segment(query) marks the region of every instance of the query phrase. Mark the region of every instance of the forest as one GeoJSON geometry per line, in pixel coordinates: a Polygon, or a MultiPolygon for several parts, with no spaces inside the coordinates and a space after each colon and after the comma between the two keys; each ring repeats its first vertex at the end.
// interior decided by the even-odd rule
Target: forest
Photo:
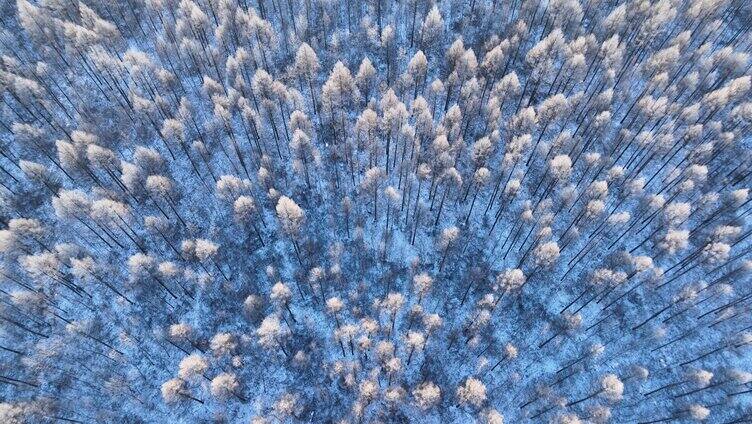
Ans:
{"type": "Polygon", "coordinates": [[[740,0],[12,0],[0,5],[0,424],[281,423],[409,423],[550,424],[752,423],[752,59],[752,2],[740,0]]]}

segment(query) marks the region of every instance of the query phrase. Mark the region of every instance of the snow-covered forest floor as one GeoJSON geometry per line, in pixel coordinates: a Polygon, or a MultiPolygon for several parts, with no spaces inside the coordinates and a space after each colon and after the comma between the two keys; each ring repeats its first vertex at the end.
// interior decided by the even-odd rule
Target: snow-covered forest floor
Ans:
{"type": "Polygon", "coordinates": [[[750,176],[752,5],[744,0],[472,0],[468,2],[421,0],[88,0],[20,0],[2,3],[0,139],[0,423],[322,422],[347,423],[587,423],[752,422],[752,265],[750,176]]]}

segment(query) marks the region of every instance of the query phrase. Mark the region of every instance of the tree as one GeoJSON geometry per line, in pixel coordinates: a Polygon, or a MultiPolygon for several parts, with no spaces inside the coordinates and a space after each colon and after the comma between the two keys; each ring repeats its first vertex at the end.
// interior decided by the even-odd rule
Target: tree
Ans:
{"type": "Polygon", "coordinates": [[[441,272],[450,248],[451,248],[454,242],[458,239],[459,235],[459,229],[456,227],[450,227],[442,230],[441,236],[438,243],[443,252],[442,254],[442,258],[439,264],[439,272],[441,272]]]}
{"type": "Polygon", "coordinates": [[[293,321],[295,321],[295,318],[289,306],[290,301],[292,297],[292,293],[290,289],[283,283],[279,280],[272,288],[270,295],[271,300],[280,306],[284,307],[289,313],[293,321]]]}
{"type": "Polygon", "coordinates": [[[407,72],[411,79],[413,87],[413,98],[418,97],[418,87],[422,86],[421,92],[422,92],[427,80],[427,59],[424,53],[420,50],[418,50],[408,64],[407,72]]]}
{"type": "Polygon", "coordinates": [[[177,323],[169,326],[168,335],[171,340],[177,342],[190,341],[193,337],[194,329],[189,325],[185,323],[177,323]]]}
{"type": "Polygon", "coordinates": [[[294,417],[297,415],[299,407],[298,406],[298,398],[296,395],[289,393],[285,393],[274,405],[274,409],[278,417],[284,417],[289,416],[294,417]]]}
{"type": "Polygon", "coordinates": [[[440,402],[441,392],[440,388],[431,382],[426,382],[421,384],[412,391],[413,397],[415,398],[415,402],[418,407],[423,410],[428,410],[434,407],[440,402]]]}
{"type": "Polygon", "coordinates": [[[226,399],[232,395],[242,399],[238,392],[240,385],[235,374],[231,373],[221,373],[211,380],[211,391],[212,395],[221,400],[226,399]]]}
{"type": "Polygon", "coordinates": [[[238,345],[233,335],[229,333],[217,333],[210,341],[210,348],[215,355],[220,357],[225,356],[232,355],[237,349],[238,345]]]}
{"type": "Polygon", "coordinates": [[[279,319],[275,316],[267,316],[256,331],[260,343],[264,348],[269,349],[279,348],[287,358],[289,355],[284,347],[284,340],[289,334],[289,330],[281,326],[279,319]]]}
{"type": "Polygon", "coordinates": [[[317,73],[320,68],[320,64],[316,54],[309,44],[305,43],[301,44],[296,53],[293,68],[296,74],[300,78],[305,79],[308,85],[309,89],[310,98],[314,109],[314,113],[318,114],[317,110],[317,105],[315,93],[313,89],[313,80],[317,77],[317,73]]]}
{"type": "Polygon", "coordinates": [[[432,52],[440,41],[443,34],[444,21],[442,15],[435,4],[426,16],[421,28],[420,48],[425,51],[432,52]]]}
{"type": "Polygon", "coordinates": [[[205,358],[199,354],[192,354],[182,359],[179,365],[179,370],[178,374],[182,382],[183,381],[197,381],[199,377],[204,377],[209,365],[205,358]]]}
{"type": "Polygon", "coordinates": [[[168,205],[173,212],[180,221],[183,226],[187,226],[186,223],[178,212],[173,197],[173,191],[174,187],[172,181],[165,177],[160,175],[149,175],[146,180],[146,187],[147,189],[153,197],[163,199],[168,205]]]}
{"type": "Polygon", "coordinates": [[[262,215],[258,214],[258,209],[255,201],[251,196],[242,195],[237,197],[233,203],[233,211],[235,220],[242,224],[250,223],[254,230],[262,246],[264,246],[264,242],[259,229],[256,225],[256,218],[260,219],[265,226],[262,215]]]}
{"type": "Polygon", "coordinates": [[[567,405],[568,407],[585,401],[595,396],[600,395],[610,402],[615,402],[621,400],[623,395],[624,385],[622,381],[614,374],[605,374],[600,381],[601,388],[599,390],[588,396],[579,400],[570,402],[567,405]]]}
{"type": "Polygon", "coordinates": [[[378,191],[379,185],[382,179],[382,172],[381,168],[377,167],[372,167],[366,171],[363,180],[361,184],[364,190],[369,190],[373,192],[373,221],[376,222],[378,215],[378,191]]]}
{"type": "Polygon", "coordinates": [[[408,355],[407,364],[409,367],[412,357],[416,350],[418,351],[422,350],[425,346],[425,338],[423,334],[418,332],[412,332],[412,331],[407,334],[405,341],[408,347],[409,351],[408,355]]]}
{"type": "Polygon", "coordinates": [[[413,283],[414,289],[418,294],[419,298],[418,303],[420,304],[423,298],[431,289],[433,285],[433,278],[424,272],[413,277],[413,283]]]}
{"type": "Polygon", "coordinates": [[[371,89],[376,74],[376,70],[368,57],[364,57],[361,62],[355,77],[355,81],[359,89],[363,94],[364,99],[368,101],[370,97],[371,89]]]}
{"type": "Polygon", "coordinates": [[[174,299],[178,299],[178,298],[169,287],[166,286],[156,274],[156,260],[151,256],[141,253],[137,253],[128,258],[128,266],[131,276],[135,283],[144,282],[150,279],[150,278],[158,282],[161,287],[174,299]]]}
{"type": "Polygon", "coordinates": [[[197,398],[191,396],[184,381],[178,378],[172,378],[161,385],[161,393],[163,398],[166,403],[174,403],[179,402],[182,398],[187,398],[203,404],[204,402],[197,398]]]}
{"type": "Polygon", "coordinates": [[[304,211],[291,199],[285,196],[281,196],[278,201],[276,208],[276,214],[282,230],[291,240],[295,249],[295,252],[299,262],[302,266],[302,261],[300,257],[300,250],[298,242],[299,233],[305,217],[304,211]]]}
{"type": "Polygon", "coordinates": [[[341,142],[346,132],[345,119],[345,111],[359,100],[360,96],[360,92],[348,68],[339,60],[334,66],[329,77],[322,88],[322,109],[328,112],[330,123],[335,135],[335,138],[341,142]],[[337,124],[340,131],[338,137],[337,124]]]}
{"type": "Polygon", "coordinates": [[[535,261],[536,265],[545,267],[549,267],[553,265],[558,258],[560,254],[560,250],[558,244],[555,242],[547,242],[540,245],[536,248],[535,255],[535,261]]]}
{"type": "Polygon", "coordinates": [[[384,189],[384,194],[386,195],[387,205],[386,230],[389,232],[389,227],[390,215],[397,212],[396,210],[400,203],[402,196],[398,190],[392,186],[388,186],[388,187],[384,189]]]}
{"type": "Polygon", "coordinates": [[[496,303],[501,300],[502,296],[508,292],[513,292],[522,288],[528,280],[521,269],[514,269],[506,268],[504,272],[497,275],[495,282],[494,290],[501,291],[496,303]]]}
{"type": "Polygon", "coordinates": [[[390,319],[390,329],[388,334],[393,334],[395,325],[397,313],[399,312],[404,304],[404,297],[399,293],[392,292],[387,294],[382,304],[383,308],[389,313],[390,319]]]}
{"type": "Polygon", "coordinates": [[[319,156],[319,152],[313,145],[310,138],[306,133],[299,129],[295,129],[293,134],[290,146],[296,159],[302,163],[306,183],[309,190],[311,189],[311,180],[309,166],[310,168],[309,162],[315,162],[319,156]]]}
{"type": "Polygon", "coordinates": [[[481,381],[474,378],[467,378],[464,383],[457,388],[456,393],[457,399],[460,405],[464,405],[468,404],[478,408],[486,401],[486,387],[481,381]]]}

